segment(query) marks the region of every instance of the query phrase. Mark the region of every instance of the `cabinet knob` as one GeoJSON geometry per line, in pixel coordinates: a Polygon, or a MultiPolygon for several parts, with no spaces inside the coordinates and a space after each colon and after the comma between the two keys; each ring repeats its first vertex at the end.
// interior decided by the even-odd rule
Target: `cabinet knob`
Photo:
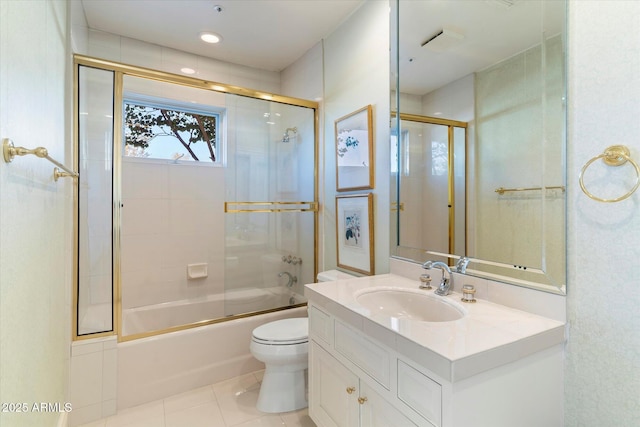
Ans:
{"type": "Polygon", "coordinates": [[[356,388],[354,387],[347,387],[346,391],[347,391],[348,394],[351,394],[355,392],[356,388]]]}
{"type": "Polygon", "coordinates": [[[359,404],[364,404],[367,400],[367,398],[365,397],[359,397],[358,400],[359,404]]]}

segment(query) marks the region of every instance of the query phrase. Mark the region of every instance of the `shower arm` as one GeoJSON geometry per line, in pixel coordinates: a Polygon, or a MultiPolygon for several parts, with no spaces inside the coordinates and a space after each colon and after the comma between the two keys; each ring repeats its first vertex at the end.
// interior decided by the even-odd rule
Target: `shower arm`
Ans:
{"type": "Polygon", "coordinates": [[[282,142],[286,142],[285,143],[289,142],[290,137],[289,133],[290,131],[293,132],[293,136],[296,136],[297,134],[297,127],[293,127],[291,128],[287,128],[283,136],[282,142]]]}

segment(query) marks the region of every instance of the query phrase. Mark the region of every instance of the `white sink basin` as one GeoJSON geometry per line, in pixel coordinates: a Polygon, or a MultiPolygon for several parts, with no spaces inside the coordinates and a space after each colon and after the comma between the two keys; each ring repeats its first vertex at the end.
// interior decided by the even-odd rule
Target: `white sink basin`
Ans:
{"type": "Polygon", "coordinates": [[[370,311],[371,315],[381,315],[396,318],[408,318],[414,320],[428,322],[443,322],[459,320],[466,315],[464,308],[446,299],[434,295],[426,291],[397,288],[375,288],[361,291],[354,297],[357,303],[370,311]]]}

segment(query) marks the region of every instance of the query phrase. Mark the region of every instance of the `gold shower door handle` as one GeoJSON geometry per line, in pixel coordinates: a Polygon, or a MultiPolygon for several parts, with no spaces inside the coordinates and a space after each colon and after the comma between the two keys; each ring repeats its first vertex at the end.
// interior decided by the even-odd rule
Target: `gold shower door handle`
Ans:
{"type": "Polygon", "coordinates": [[[359,404],[364,404],[367,400],[367,398],[365,397],[359,397],[358,400],[359,404]]]}
{"type": "Polygon", "coordinates": [[[347,387],[346,392],[349,394],[351,394],[355,392],[356,388],[354,387],[347,387]]]}

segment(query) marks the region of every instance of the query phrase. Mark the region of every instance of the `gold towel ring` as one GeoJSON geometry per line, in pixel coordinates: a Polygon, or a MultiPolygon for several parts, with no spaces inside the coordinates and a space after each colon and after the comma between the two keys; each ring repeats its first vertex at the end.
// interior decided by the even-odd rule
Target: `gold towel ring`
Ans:
{"type": "Polygon", "coordinates": [[[583,166],[579,176],[579,183],[582,190],[588,197],[594,200],[607,203],[619,202],[629,197],[637,190],[640,185],[640,167],[634,160],[630,158],[630,151],[626,146],[622,145],[609,146],[602,154],[601,154],[591,159],[583,166]],[[604,199],[596,196],[589,192],[586,188],[583,181],[584,173],[586,170],[592,163],[601,158],[603,159],[604,163],[610,166],[618,166],[622,165],[628,161],[635,169],[637,175],[635,184],[631,190],[625,194],[619,197],[611,199],[604,199]]]}

